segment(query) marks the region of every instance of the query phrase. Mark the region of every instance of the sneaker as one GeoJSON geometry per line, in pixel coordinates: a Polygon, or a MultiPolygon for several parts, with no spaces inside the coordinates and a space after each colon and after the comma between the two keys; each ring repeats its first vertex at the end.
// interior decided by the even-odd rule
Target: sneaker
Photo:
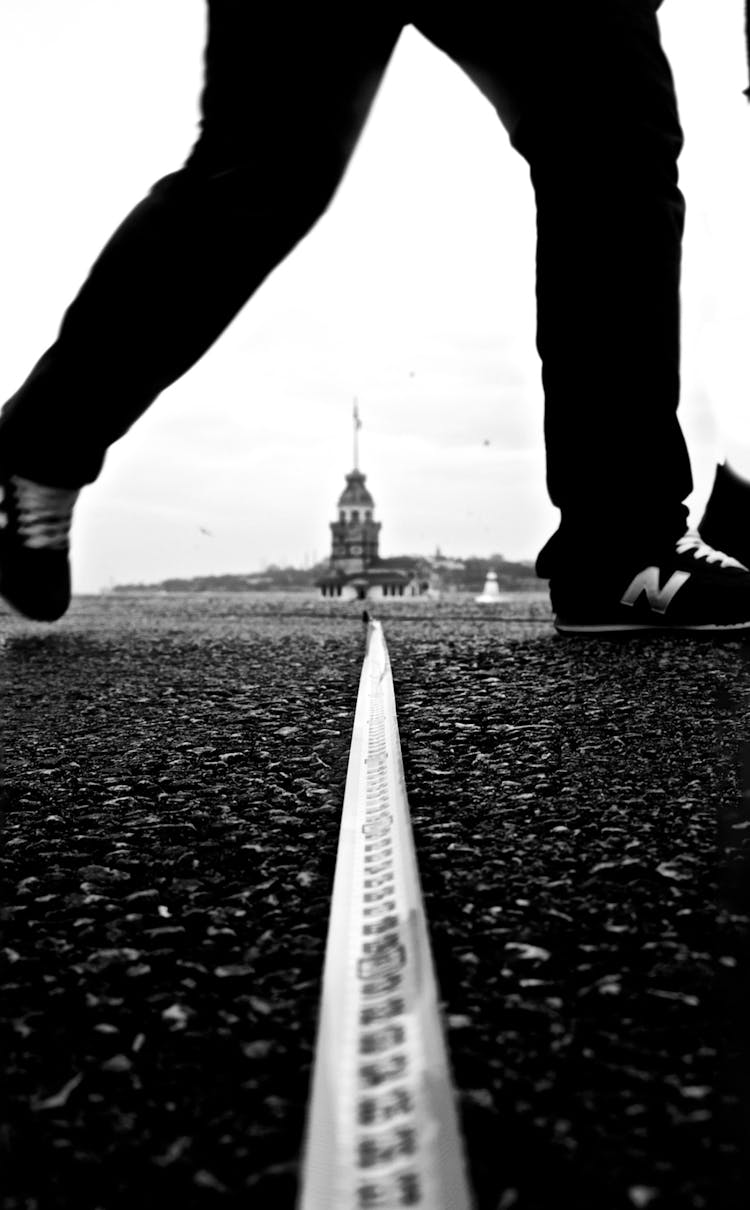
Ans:
{"type": "Polygon", "coordinates": [[[588,574],[577,574],[565,581],[556,576],[549,583],[557,630],[564,634],[597,634],[664,631],[674,633],[739,634],[750,631],[750,571],[736,559],[707,545],[696,531],[687,531],[658,563],[619,569],[610,564],[591,567],[588,574]]]}
{"type": "Polygon", "coordinates": [[[712,490],[702,519],[698,527],[702,539],[712,545],[716,545],[746,565],[750,567],[750,482],[736,474],[727,463],[717,466],[712,490]]]}
{"type": "Polygon", "coordinates": [[[0,594],[16,610],[28,618],[43,621],[54,621],[64,614],[70,602],[71,588],[69,557],[69,535],[73,509],[79,491],[41,485],[16,475],[0,478],[0,594]]]}

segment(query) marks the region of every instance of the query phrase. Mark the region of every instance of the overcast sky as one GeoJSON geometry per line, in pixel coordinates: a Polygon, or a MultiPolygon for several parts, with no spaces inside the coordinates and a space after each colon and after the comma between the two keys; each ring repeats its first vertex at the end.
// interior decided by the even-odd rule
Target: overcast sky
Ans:
{"type": "MultiPolygon", "coordinates": [[[[503,554],[532,559],[557,522],[545,493],[540,368],[534,345],[534,207],[526,164],[513,152],[491,107],[456,67],[413,30],[405,31],[346,179],[324,220],[267,282],[200,364],[172,388],[110,453],[101,479],[81,496],[74,533],[74,584],[78,591],[172,576],[252,571],[271,561],[300,564],[329,555],[329,524],[351,460],[351,407],[357,395],[362,418],[361,459],[382,525],[381,553],[503,554]]],[[[0,200],[0,398],[12,393],[56,333],[61,316],[106,237],[155,180],[182,165],[195,136],[204,26],[203,0],[2,0],[0,10],[0,152],[4,180],[0,200]]],[[[700,515],[718,461],[729,453],[750,476],[750,307],[745,300],[750,263],[750,107],[741,94],[747,82],[742,37],[742,0],[664,0],[661,29],[674,69],[687,142],[680,178],[689,203],[683,294],[683,421],[694,464],[693,520],[700,515]]]]}

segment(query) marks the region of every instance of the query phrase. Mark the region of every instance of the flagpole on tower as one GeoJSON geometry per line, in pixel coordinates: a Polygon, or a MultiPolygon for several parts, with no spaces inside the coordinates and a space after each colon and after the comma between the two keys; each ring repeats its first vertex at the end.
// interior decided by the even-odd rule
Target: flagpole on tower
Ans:
{"type": "Polygon", "coordinates": [[[361,427],[361,421],[359,415],[358,400],[355,396],[353,406],[353,445],[354,469],[358,470],[358,432],[361,427]]]}

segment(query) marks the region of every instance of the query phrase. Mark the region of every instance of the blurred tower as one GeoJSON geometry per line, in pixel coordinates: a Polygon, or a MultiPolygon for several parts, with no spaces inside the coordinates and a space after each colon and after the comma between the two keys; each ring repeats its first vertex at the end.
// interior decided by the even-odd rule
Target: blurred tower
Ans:
{"type": "Polygon", "coordinates": [[[331,566],[334,570],[349,574],[364,571],[377,562],[379,538],[381,523],[374,520],[374,501],[365,484],[366,476],[355,466],[354,470],[346,475],[346,486],[338,501],[338,520],[330,523],[332,538],[331,566]]]}
{"type": "Polygon", "coordinates": [[[366,477],[359,468],[358,433],[361,424],[355,400],[353,414],[354,469],[346,476],[346,485],[338,501],[338,519],[330,523],[332,542],[329,570],[316,581],[324,596],[352,599],[379,598],[390,596],[416,596],[428,586],[421,583],[417,558],[381,559],[379,553],[380,522],[374,519],[374,501],[366,485],[366,477]]]}

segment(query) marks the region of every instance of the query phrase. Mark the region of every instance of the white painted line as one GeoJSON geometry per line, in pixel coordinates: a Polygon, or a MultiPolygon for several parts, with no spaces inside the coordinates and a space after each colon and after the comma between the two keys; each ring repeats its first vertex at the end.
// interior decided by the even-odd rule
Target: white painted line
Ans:
{"type": "Polygon", "coordinates": [[[429,1210],[471,1210],[472,1203],[449,1068],[407,802],[391,670],[381,626],[376,621],[370,625],[355,714],[334,881],[298,1210],[401,1210],[404,1206],[429,1210]]]}

